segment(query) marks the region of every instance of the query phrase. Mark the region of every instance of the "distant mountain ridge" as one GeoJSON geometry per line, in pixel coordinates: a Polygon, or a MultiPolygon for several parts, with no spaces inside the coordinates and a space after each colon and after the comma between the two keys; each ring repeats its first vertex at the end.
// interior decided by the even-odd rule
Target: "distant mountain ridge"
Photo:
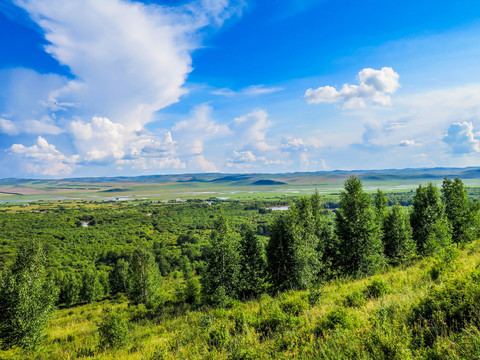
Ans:
{"type": "Polygon", "coordinates": [[[232,174],[226,173],[206,173],[184,174],[154,175],[103,177],[89,177],[54,179],[40,179],[6,178],[0,179],[0,185],[19,185],[23,183],[52,184],[60,184],[64,182],[73,183],[178,183],[190,183],[194,182],[203,183],[229,182],[238,185],[284,185],[294,183],[310,182],[341,179],[354,174],[365,181],[386,180],[409,180],[422,179],[441,180],[444,176],[453,177],[457,176],[463,179],[480,179],[480,167],[453,168],[445,167],[437,167],[435,168],[416,168],[369,170],[340,170],[308,172],[279,173],[275,174],[263,173],[232,174]]]}

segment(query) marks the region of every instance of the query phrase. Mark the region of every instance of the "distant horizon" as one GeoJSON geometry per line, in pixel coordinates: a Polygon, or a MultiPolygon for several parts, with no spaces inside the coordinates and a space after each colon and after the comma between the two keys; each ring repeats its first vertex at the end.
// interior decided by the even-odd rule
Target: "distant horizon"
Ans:
{"type": "Polygon", "coordinates": [[[462,167],[450,166],[448,167],[442,166],[436,167],[401,168],[369,169],[357,169],[351,170],[341,169],[329,170],[305,171],[269,172],[233,172],[229,173],[223,172],[209,172],[181,173],[172,173],[166,174],[166,173],[135,175],[98,176],[85,176],[49,178],[50,177],[10,177],[0,178],[0,180],[46,180],[44,181],[53,180],[72,180],[81,179],[110,178],[132,178],[170,176],[182,176],[205,175],[246,175],[244,176],[253,175],[284,175],[300,173],[301,174],[329,173],[338,172],[352,173],[361,172],[377,172],[402,171],[441,170],[439,169],[453,170],[480,169],[480,166],[472,166],[462,167]]]}

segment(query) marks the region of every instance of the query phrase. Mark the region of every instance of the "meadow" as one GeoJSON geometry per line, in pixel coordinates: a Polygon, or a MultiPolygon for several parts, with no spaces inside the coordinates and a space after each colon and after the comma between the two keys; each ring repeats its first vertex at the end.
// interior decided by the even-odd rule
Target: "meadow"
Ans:
{"type": "MultiPolygon", "coordinates": [[[[183,306],[178,308],[167,306],[152,311],[140,306],[129,306],[125,298],[120,297],[91,304],[58,310],[48,324],[45,343],[34,353],[28,356],[18,348],[0,353],[1,358],[20,359],[30,358],[59,359],[200,359],[271,359],[286,358],[311,359],[315,358],[336,359],[411,359],[416,358],[435,359],[477,359],[480,349],[480,334],[475,320],[456,331],[443,331],[430,346],[426,347],[414,332],[415,326],[412,321],[412,312],[428,294],[442,289],[476,271],[480,262],[480,241],[463,248],[440,278],[432,281],[431,270],[439,265],[436,258],[418,260],[402,267],[388,270],[380,274],[358,280],[338,279],[323,283],[318,294],[312,295],[312,291],[291,291],[273,297],[265,295],[259,299],[246,302],[233,302],[224,308],[183,306]],[[98,328],[106,308],[120,311],[128,320],[127,342],[120,349],[103,348],[100,344],[98,328]],[[373,296],[366,295],[366,289],[373,284],[383,290],[373,296]]],[[[174,287],[167,290],[167,296],[175,296],[174,287]]]]}

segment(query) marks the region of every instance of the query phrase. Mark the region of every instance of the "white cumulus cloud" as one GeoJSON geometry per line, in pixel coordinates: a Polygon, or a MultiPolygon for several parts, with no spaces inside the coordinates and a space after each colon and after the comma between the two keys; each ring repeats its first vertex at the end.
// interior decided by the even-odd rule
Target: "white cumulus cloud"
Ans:
{"type": "Polygon", "coordinates": [[[170,132],[166,132],[161,136],[155,136],[147,134],[139,134],[128,129],[121,124],[115,123],[106,118],[98,117],[93,117],[92,122],[74,121],[71,124],[70,133],[74,139],[75,145],[81,156],[83,162],[102,163],[107,163],[111,162],[124,165],[132,165],[133,168],[147,168],[149,163],[155,168],[165,168],[172,164],[172,168],[178,168],[184,166],[176,156],[176,142],[173,140],[170,132]]]}
{"type": "MultiPolygon", "coordinates": [[[[156,120],[156,112],[178,101],[188,91],[183,87],[187,77],[192,70],[191,53],[201,46],[202,29],[209,26],[216,28],[222,25],[225,20],[240,13],[245,4],[243,0],[205,0],[185,2],[176,6],[149,4],[124,0],[42,0],[14,0],[15,4],[24,9],[38,26],[48,43],[44,50],[71,72],[70,78],[52,74],[39,74],[32,70],[16,69],[0,72],[0,80],[9,87],[2,89],[7,100],[1,111],[0,131],[9,135],[21,133],[56,135],[66,131],[71,135],[80,163],[99,163],[140,168],[181,168],[186,165],[175,154],[176,145],[169,132],[162,135],[149,134],[144,125],[156,120]]],[[[204,158],[205,167],[212,168],[204,158]]]]}
{"type": "Polygon", "coordinates": [[[226,17],[233,14],[228,1],[213,0],[196,2],[176,8],[118,0],[73,0],[69,1],[57,0],[36,1],[32,0],[17,0],[16,4],[25,9],[44,32],[46,40],[51,43],[44,49],[62,64],[66,65],[76,78],[55,93],[54,100],[60,103],[74,104],[90,116],[99,115],[111,119],[131,129],[139,130],[145,124],[151,121],[154,112],[176,102],[185,91],[182,87],[188,74],[192,70],[190,53],[199,46],[196,36],[196,31],[212,22],[221,24],[226,17]]]}
{"type": "Polygon", "coordinates": [[[399,75],[390,67],[384,67],[380,70],[369,68],[362,69],[358,74],[359,85],[344,84],[340,90],[330,86],[325,86],[314,89],[310,88],[305,91],[304,98],[309,104],[328,103],[343,103],[342,108],[358,108],[365,107],[367,102],[371,102],[377,104],[385,106],[391,104],[391,99],[389,95],[395,92],[400,87],[399,80],[399,75]]]}
{"type": "Polygon", "coordinates": [[[446,134],[443,139],[444,142],[451,146],[453,154],[465,154],[472,153],[480,151],[480,140],[476,138],[473,129],[473,124],[470,122],[464,121],[466,122],[458,122],[451,124],[446,134]]]}
{"type": "Polygon", "coordinates": [[[39,136],[37,139],[37,143],[31,146],[25,146],[21,144],[14,144],[7,150],[11,153],[21,157],[25,160],[25,164],[29,173],[36,173],[44,175],[68,175],[74,170],[75,166],[79,159],[78,155],[68,157],[55,148],[55,146],[50,144],[43,137],[39,136]]]}

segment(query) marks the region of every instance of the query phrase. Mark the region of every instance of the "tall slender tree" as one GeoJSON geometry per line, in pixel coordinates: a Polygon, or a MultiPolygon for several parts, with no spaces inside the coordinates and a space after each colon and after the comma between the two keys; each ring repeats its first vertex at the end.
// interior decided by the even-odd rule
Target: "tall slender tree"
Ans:
{"type": "Polygon", "coordinates": [[[239,294],[239,281],[240,261],[239,242],[236,235],[230,231],[229,225],[225,214],[222,210],[215,221],[214,230],[211,235],[210,246],[206,251],[205,258],[205,266],[202,275],[202,288],[207,296],[213,296],[216,292],[220,292],[232,298],[237,298],[239,294]]]}
{"type": "Polygon", "coordinates": [[[410,220],[413,238],[416,243],[419,253],[423,255],[430,255],[436,252],[451,242],[451,228],[449,223],[445,214],[445,208],[437,188],[432,182],[425,186],[420,185],[417,189],[412,201],[413,209],[410,216],[410,220]]]}
{"type": "Polygon", "coordinates": [[[387,198],[383,192],[379,189],[377,189],[377,192],[374,199],[374,208],[376,217],[378,221],[381,226],[383,225],[383,221],[387,215],[388,211],[387,204],[388,206],[388,202],[387,198]]]}
{"type": "Polygon", "coordinates": [[[243,231],[242,237],[240,241],[240,281],[241,297],[244,299],[248,299],[259,295],[266,290],[265,275],[265,260],[263,244],[260,241],[253,230],[250,226],[246,226],[243,231]]]}
{"type": "Polygon", "coordinates": [[[412,238],[412,230],[410,224],[408,215],[400,205],[395,204],[388,212],[385,218],[383,232],[383,241],[385,254],[389,263],[393,265],[397,265],[410,259],[415,255],[415,243],[412,238]]]}
{"type": "Polygon", "coordinates": [[[0,281],[0,331],[1,347],[6,348],[17,346],[29,350],[36,347],[41,341],[44,329],[48,320],[52,313],[58,293],[57,289],[53,286],[53,282],[48,279],[45,268],[46,257],[40,242],[35,240],[26,243],[20,248],[14,263],[3,272],[0,281]]]}
{"type": "Polygon", "coordinates": [[[160,298],[160,292],[162,284],[162,280],[159,269],[152,252],[143,248],[137,248],[132,255],[130,267],[130,290],[128,294],[129,299],[135,304],[144,304],[147,308],[151,308],[157,304],[160,298]]]}
{"type": "Polygon", "coordinates": [[[90,303],[101,300],[104,296],[104,289],[100,281],[98,273],[96,269],[92,267],[83,270],[82,279],[82,286],[80,292],[80,300],[86,303],[90,303]]]}
{"type": "Polygon", "coordinates": [[[324,245],[319,246],[320,241],[319,236],[323,236],[324,231],[321,216],[318,194],[314,194],[311,198],[302,198],[284,214],[281,214],[275,218],[271,225],[270,240],[267,249],[268,271],[273,285],[276,290],[295,289],[305,289],[317,279],[321,269],[324,245]]]}
{"type": "Polygon", "coordinates": [[[114,267],[109,274],[109,278],[110,286],[112,294],[122,293],[126,295],[128,294],[130,287],[130,265],[128,261],[120,257],[116,262],[114,267]]]}
{"type": "Polygon", "coordinates": [[[82,286],[82,282],[76,273],[70,271],[70,272],[66,273],[63,278],[60,287],[59,302],[64,304],[69,307],[76,303],[78,301],[80,292],[82,286]]]}
{"type": "Polygon", "coordinates": [[[452,240],[456,243],[466,243],[474,240],[478,232],[478,206],[468,200],[466,188],[461,180],[457,177],[453,180],[445,177],[442,186],[443,199],[445,206],[446,215],[449,220],[452,227],[452,240]]]}
{"type": "Polygon", "coordinates": [[[344,189],[340,194],[340,201],[339,208],[336,214],[336,233],[339,239],[339,262],[342,270],[345,274],[356,276],[370,274],[378,270],[384,265],[385,261],[383,253],[383,245],[380,237],[381,233],[372,209],[370,196],[364,192],[361,181],[356,176],[352,176],[346,180],[344,189]]]}

